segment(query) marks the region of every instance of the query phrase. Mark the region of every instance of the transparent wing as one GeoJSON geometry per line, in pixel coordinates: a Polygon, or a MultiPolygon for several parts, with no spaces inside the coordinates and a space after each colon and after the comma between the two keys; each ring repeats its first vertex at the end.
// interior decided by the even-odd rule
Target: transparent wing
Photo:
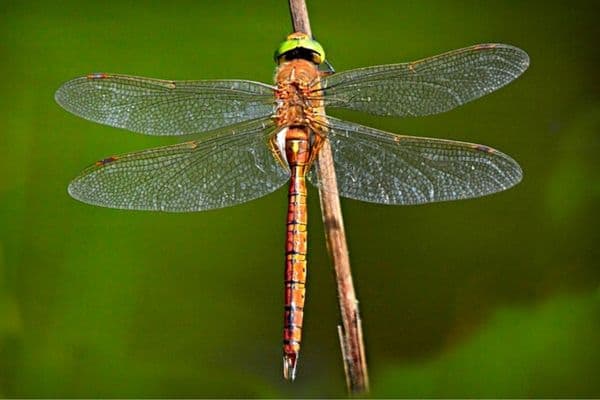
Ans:
{"type": "MultiPolygon", "coordinates": [[[[481,145],[454,141],[397,135],[329,117],[329,137],[333,153],[340,195],[350,198],[375,203],[405,205],[470,198],[482,196],[504,190],[518,183],[522,177],[522,171],[518,164],[508,156],[494,149],[481,145]]],[[[310,182],[317,183],[316,171],[314,167],[309,176],[310,182]]]]}
{"type": "Polygon", "coordinates": [[[259,119],[223,129],[203,139],[107,158],[89,167],[70,183],[68,190],[71,196],[86,203],[113,208],[168,211],[175,212],[198,211],[230,206],[261,197],[275,190],[287,181],[290,173],[277,162],[268,145],[269,136],[274,132],[275,126],[269,119],[259,119]]]}
{"type": "Polygon", "coordinates": [[[273,87],[257,82],[238,80],[170,81],[122,75],[93,74],[66,82],[56,92],[55,99],[62,107],[74,114],[92,121],[137,132],[153,135],[183,135],[204,132],[247,120],[263,117],[273,113],[274,103],[273,87]]]}
{"type": "Polygon", "coordinates": [[[375,66],[357,69],[334,74],[324,79],[326,105],[332,107],[347,108],[377,115],[394,116],[420,116],[444,112],[487,94],[509,83],[523,73],[529,65],[529,56],[522,50],[508,45],[498,44],[483,44],[449,52],[444,54],[409,63],[375,66]]]}

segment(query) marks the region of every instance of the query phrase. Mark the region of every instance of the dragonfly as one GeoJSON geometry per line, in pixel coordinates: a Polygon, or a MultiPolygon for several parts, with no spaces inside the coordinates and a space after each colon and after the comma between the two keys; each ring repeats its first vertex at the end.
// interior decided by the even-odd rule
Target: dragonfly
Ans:
{"type": "Polygon", "coordinates": [[[394,205],[409,205],[478,197],[508,189],[522,180],[522,169],[510,156],[488,146],[449,140],[399,135],[335,118],[325,113],[326,108],[356,110],[380,116],[412,117],[443,113],[499,89],[520,76],[530,64],[527,53],[516,47],[503,44],[480,44],[412,62],[364,67],[337,73],[330,68],[322,45],[305,33],[295,32],[288,36],[275,51],[276,72],[274,85],[246,80],[214,80],[174,81],[105,73],[94,73],[67,81],[56,91],[55,100],[67,111],[91,121],[149,135],[192,136],[176,144],[104,158],[89,166],[68,185],[68,193],[76,199],[93,205],[123,209],[192,212],[232,206],[265,196],[289,182],[286,227],[283,350],[283,374],[288,381],[295,378],[302,334],[307,264],[307,180],[319,187],[316,158],[325,141],[330,143],[341,196],[366,202],[394,205]]]}

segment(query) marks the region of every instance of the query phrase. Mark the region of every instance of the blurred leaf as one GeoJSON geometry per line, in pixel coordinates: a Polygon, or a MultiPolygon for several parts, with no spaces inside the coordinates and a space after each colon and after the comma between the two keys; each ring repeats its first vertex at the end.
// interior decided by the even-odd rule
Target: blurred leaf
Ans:
{"type": "Polygon", "coordinates": [[[397,397],[506,398],[597,397],[600,393],[600,381],[590,378],[600,372],[600,313],[600,291],[583,295],[562,296],[535,307],[512,307],[499,310],[480,331],[463,344],[440,355],[437,359],[409,365],[381,368],[373,379],[374,397],[397,397]]]}

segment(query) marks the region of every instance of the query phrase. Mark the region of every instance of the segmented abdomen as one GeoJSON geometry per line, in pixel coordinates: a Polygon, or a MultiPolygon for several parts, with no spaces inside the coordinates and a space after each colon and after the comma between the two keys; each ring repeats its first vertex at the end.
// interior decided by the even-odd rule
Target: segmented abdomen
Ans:
{"type": "Polygon", "coordinates": [[[296,364],[300,348],[302,329],[307,260],[307,199],[306,176],[310,154],[310,148],[308,127],[288,128],[285,146],[287,161],[291,171],[291,177],[288,196],[287,233],[286,238],[284,335],[283,347],[284,369],[285,379],[294,379],[296,364]]]}

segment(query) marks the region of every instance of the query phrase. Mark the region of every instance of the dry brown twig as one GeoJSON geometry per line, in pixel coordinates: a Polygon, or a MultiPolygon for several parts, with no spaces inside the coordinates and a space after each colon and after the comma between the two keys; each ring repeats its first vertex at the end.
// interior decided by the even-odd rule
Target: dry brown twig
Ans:
{"type": "MultiPolygon", "coordinates": [[[[368,392],[369,385],[361,321],[351,273],[350,264],[334,166],[330,143],[326,140],[318,155],[319,191],[322,215],[327,245],[334,267],[336,277],[339,303],[341,312],[342,322],[338,329],[348,390],[353,394],[364,394],[368,392]]],[[[312,36],[305,0],[289,0],[290,10],[294,31],[305,33],[312,36]]]]}

